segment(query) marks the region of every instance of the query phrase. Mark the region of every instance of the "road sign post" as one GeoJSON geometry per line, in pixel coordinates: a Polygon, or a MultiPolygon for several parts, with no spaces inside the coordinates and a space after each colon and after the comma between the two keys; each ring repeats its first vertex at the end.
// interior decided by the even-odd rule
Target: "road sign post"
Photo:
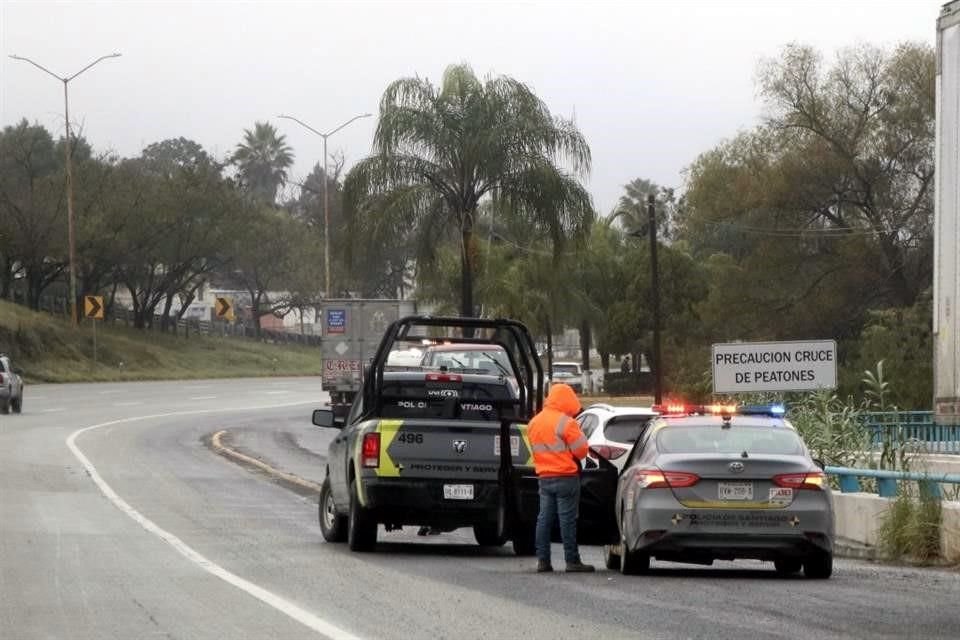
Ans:
{"type": "Polygon", "coordinates": [[[86,295],[84,298],[84,316],[91,319],[93,326],[93,355],[94,365],[96,365],[98,360],[97,345],[97,319],[102,320],[104,317],[104,311],[103,296],[98,296],[86,295]]]}
{"type": "Polygon", "coordinates": [[[233,299],[225,297],[218,297],[215,301],[215,313],[216,317],[228,321],[233,321],[235,317],[233,299]]]}

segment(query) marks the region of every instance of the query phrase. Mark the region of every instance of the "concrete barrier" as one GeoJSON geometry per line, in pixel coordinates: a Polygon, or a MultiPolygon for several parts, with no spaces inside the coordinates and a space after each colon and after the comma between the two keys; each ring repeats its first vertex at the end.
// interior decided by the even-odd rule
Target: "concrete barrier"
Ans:
{"type": "MultiPolygon", "coordinates": [[[[880,497],[871,493],[842,493],[835,491],[833,495],[837,537],[872,547],[878,545],[878,535],[884,516],[892,504],[894,499],[880,497]]],[[[960,502],[943,501],[943,516],[941,528],[941,547],[943,558],[950,563],[960,562],[960,502]]]]}

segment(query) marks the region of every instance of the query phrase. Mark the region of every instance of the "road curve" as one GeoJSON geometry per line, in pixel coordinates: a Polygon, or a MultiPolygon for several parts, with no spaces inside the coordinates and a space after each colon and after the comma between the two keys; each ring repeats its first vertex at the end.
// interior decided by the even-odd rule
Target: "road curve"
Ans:
{"type": "MultiPolygon", "coordinates": [[[[22,416],[0,416],[0,638],[179,638],[550,638],[760,638],[956,638],[960,622],[960,574],[952,571],[889,567],[854,561],[838,561],[833,580],[822,582],[778,578],[761,563],[723,563],[707,569],[657,563],[652,576],[629,578],[604,570],[592,575],[536,575],[531,560],[514,558],[507,550],[480,550],[465,531],[421,539],[412,530],[382,535],[376,554],[351,554],[343,545],[324,544],[317,527],[315,497],[295,492],[210,450],[208,436],[223,429],[229,444],[276,467],[315,482],[322,481],[325,448],[332,432],[309,426],[309,409],[324,400],[317,379],[290,379],[30,386],[22,416]]],[[[601,565],[599,548],[584,548],[585,559],[601,565]]]]}

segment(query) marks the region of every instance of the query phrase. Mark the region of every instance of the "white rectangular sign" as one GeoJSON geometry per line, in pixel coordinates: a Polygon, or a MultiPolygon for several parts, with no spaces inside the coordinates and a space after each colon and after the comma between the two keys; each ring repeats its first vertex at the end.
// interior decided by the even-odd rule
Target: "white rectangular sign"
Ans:
{"type": "Polygon", "coordinates": [[[836,387],[836,342],[832,340],[740,343],[713,344],[712,351],[713,388],[715,393],[731,393],[777,391],[806,391],[836,387]]]}

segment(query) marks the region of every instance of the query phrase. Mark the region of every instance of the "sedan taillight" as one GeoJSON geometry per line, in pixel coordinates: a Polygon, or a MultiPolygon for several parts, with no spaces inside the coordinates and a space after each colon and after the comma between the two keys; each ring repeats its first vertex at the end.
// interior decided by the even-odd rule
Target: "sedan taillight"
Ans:
{"type": "Polygon", "coordinates": [[[682,488],[694,486],[701,479],[696,474],[676,471],[663,471],[656,469],[645,469],[634,472],[634,479],[641,488],[651,489],[656,488],[682,488]]]}
{"type": "Polygon", "coordinates": [[[773,477],[772,481],[776,486],[801,490],[823,490],[825,483],[825,474],[821,471],[809,471],[811,472],[782,474],[773,477]]]}

